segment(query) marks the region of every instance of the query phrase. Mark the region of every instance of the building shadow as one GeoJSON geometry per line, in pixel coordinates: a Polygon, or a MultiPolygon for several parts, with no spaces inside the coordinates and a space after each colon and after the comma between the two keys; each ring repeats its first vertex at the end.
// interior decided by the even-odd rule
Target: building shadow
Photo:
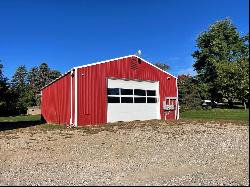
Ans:
{"type": "Polygon", "coordinates": [[[30,121],[19,121],[9,122],[11,121],[5,122],[0,122],[0,131],[3,131],[16,129],[30,127],[42,124],[45,122],[41,119],[38,120],[30,121]]]}

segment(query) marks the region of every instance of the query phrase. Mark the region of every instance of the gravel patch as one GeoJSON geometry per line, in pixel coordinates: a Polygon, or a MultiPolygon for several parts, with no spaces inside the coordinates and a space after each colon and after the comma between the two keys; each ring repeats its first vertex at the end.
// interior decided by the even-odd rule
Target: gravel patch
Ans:
{"type": "Polygon", "coordinates": [[[184,121],[169,121],[154,120],[152,121],[110,124],[103,126],[88,127],[76,129],[60,129],[46,130],[39,127],[32,127],[0,132],[0,185],[121,185],[224,185],[249,185],[249,129],[248,125],[236,125],[233,123],[202,122],[184,121]]]}

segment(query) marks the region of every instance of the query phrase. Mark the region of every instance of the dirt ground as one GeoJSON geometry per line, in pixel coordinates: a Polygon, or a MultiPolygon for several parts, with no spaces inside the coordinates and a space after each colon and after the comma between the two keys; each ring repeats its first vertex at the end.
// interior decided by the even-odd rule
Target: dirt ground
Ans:
{"type": "Polygon", "coordinates": [[[154,120],[150,121],[109,124],[103,126],[89,127],[74,129],[44,129],[42,125],[12,130],[0,131],[0,185],[249,185],[249,126],[245,124],[235,124],[235,122],[175,121],[169,121],[154,120]]]}

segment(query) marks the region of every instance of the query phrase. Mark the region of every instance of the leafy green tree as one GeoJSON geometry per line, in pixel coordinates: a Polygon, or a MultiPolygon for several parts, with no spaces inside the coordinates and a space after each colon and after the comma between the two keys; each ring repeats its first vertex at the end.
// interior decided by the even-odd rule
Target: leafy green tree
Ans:
{"type": "Polygon", "coordinates": [[[243,53],[243,57],[238,63],[238,77],[237,77],[239,81],[239,86],[237,90],[238,92],[238,97],[242,100],[246,110],[246,101],[249,100],[249,32],[247,35],[243,37],[244,44],[242,52],[243,53]]]}
{"type": "Polygon", "coordinates": [[[26,89],[27,81],[27,77],[28,73],[26,68],[25,65],[20,65],[22,66],[19,66],[13,76],[12,80],[12,84],[13,88],[14,88],[20,92],[21,92],[26,89]]]}
{"type": "Polygon", "coordinates": [[[246,102],[249,98],[249,59],[246,61],[241,61],[237,64],[239,64],[238,70],[237,79],[241,81],[238,82],[237,92],[237,95],[242,101],[244,105],[244,106],[246,110],[246,102]]]}
{"type": "Polygon", "coordinates": [[[48,84],[50,82],[49,77],[49,68],[47,64],[46,63],[42,63],[39,67],[38,74],[38,88],[39,90],[44,86],[48,84]]]}
{"type": "Polygon", "coordinates": [[[48,65],[47,63],[43,63],[39,66],[38,70],[37,75],[35,83],[35,96],[37,105],[40,105],[40,92],[43,87],[51,82],[60,76],[61,76],[61,73],[59,71],[55,70],[51,70],[48,65]]]}
{"type": "Polygon", "coordinates": [[[4,65],[0,64],[0,114],[6,113],[5,112],[7,106],[7,102],[6,99],[8,87],[7,86],[7,79],[8,78],[4,77],[3,72],[3,66],[4,65]]]}
{"type": "MultiPolygon", "coordinates": [[[[29,71],[28,76],[29,94],[27,96],[33,95],[33,97],[35,100],[35,105],[40,105],[40,94],[41,88],[48,84],[60,76],[61,74],[59,71],[55,70],[51,70],[48,65],[49,64],[43,63],[38,67],[34,67],[29,71]]],[[[32,98],[31,96],[30,98],[32,98]]]]}
{"type": "Polygon", "coordinates": [[[27,81],[28,81],[29,94],[28,95],[32,101],[31,104],[32,104],[31,106],[35,105],[39,105],[40,104],[38,95],[39,95],[40,92],[39,87],[39,77],[38,79],[39,73],[39,69],[37,67],[33,67],[28,73],[27,81]]]}
{"type": "Polygon", "coordinates": [[[39,90],[43,87],[51,82],[60,76],[62,74],[59,71],[55,70],[51,70],[49,67],[46,63],[43,63],[39,66],[38,71],[38,88],[39,90]]]}
{"type": "Polygon", "coordinates": [[[248,77],[249,67],[248,65],[249,55],[248,35],[243,37],[242,38],[230,19],[224,19],[226,20],[219,21],[209,27],[208,31],[201,33],[197,39],[197,45],[198,49],[192,55],[195,60],[194,67],[198,74],[198,78],[202,83],[206,84],[211,95],[212,100],[216,100],[219,101],[225,98],[232,102],[234,99],[239,98],[246,97],[247,93],[249,93],[249,86],[246,86],[247,81],[248,77]],[[246,93],[242,95],[240,93],[246,93]]]}
{"type": "Polygon", "coordinates": [[[55,70],[50,70],[49,75],[49,82],[51,82],[62,75],[61,74],[59,71],[55,70]]]}
{"type": "Polygon", "coordinates": [[[200,84],[196,78],[189,75],[179,75],[178,78],[178,86],[179,96],[180,110],[183,111],[193,109],[201,109],[202,104],[202,100],[209,96],[207,96],[207,93],[206,88],[204,84],[200,84]]]}
{"type": "Polygon", "coordinates": [[[3,72],[3,66],[4,65],[0,64],[0,95],[1,93],[0,97],[1,99],[4,92],[5,94],[5,90],[7,89],[7,79],[8,78],[4,77],[3,72]]]}
{"type": "Polygon", "coordinates": [[[7,78],[3,74],[3,66],[4,65],[0,64],[0,115],[16,115],[20,114],[25,113],[28,106],[40,105],[40,92],[41,88],[55,79],[61,75],[59,71],[51,70],[46,63],[42,63],[39,67],[34,67],[28,72],[24,65],[19,66],[14,74],[10,83],[9,84],[7,78]]]}
{"type": "Polygon", "coordinates": [[[4,65],[0,64],[0,116],[15,115],[17,114],[16,105],[18,96],[16,91],[15,93],[13,89],[11,89],[9,82],[8,84],[8,79],[3,74],[3,66],[4,65]]]}
{"type": "Polygon", "coordinates": [[[28,75],[27,80],[31,88],[32,89],[36,89],[38,82],[38,77],[39,69],[37,67],[33,67],[28,73],[28,75]]]}
{"type": "Polygon", "coordinates": [[[156,65],[154,66],[156,66],[161,69],[165,71],[169,70],[170,68],[170,66],[166,64],[158,62],[154,64],[156,65]]]}

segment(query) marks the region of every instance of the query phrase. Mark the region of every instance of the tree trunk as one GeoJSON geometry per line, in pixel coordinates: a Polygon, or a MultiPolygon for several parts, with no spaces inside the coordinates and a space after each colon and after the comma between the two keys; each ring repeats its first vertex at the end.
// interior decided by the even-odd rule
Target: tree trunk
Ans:
{"type": "Polygon", "coordinates": [[[243,102],[245,111],[246,109],[246,102],[244,101],[243,102]]]}
{"type": "Polygon", "coordinates": [[[228,99],[229,108],[233,108],[233,101],[230,99],[228,99]]]}

